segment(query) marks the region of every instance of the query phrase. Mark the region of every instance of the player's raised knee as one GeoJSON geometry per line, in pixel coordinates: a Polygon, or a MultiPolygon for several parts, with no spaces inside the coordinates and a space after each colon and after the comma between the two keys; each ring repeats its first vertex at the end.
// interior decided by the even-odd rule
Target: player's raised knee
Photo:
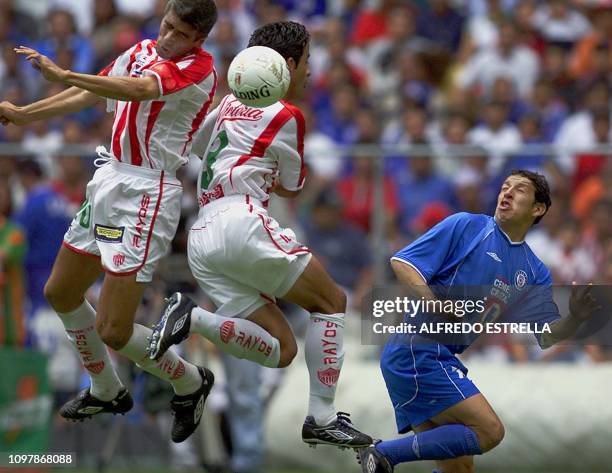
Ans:
{"type": "Polygon", "coordinates": [[[132,330],[125,330],[125,328],[111,323],[96,323],[96,328],[103,343],[114,350],[117,351],[125,347],[132,334],[132,330]]]}
{"type": "Polygon", "coordinates": [[[292,341],[281,343],[281,348],[279,361],[278,368],[283,368],[289,366],[297,354],[298,349],[294,338],[292,341]]]}
{"type": "Polygon", "coordinates": [[[347,299],[345,292],[341,288],[336,285],[334,285],[327,293],[320,298],[318,306],[315,311],[325,314],[331,314],[346,313],[347,299]]]}
{"type": "Polygon", "coordinates": [[[58,313],[62,314],[71,312],[76,309],[82,304],[83,300],[82,296],[77,294],[72,294],[60,285],[56,284],[50,279],[45,285],[43,291],[45,297],[51,307],[58,313]]]}
{"type": "Polygon", "coordinates": [[[480,444],[481,450],[484,453],[494,448],[501,443],[505,435],[505,429],[502,423],[497,419],[489,419],[486,424],[477,429],[477,432],[480,444]]]}

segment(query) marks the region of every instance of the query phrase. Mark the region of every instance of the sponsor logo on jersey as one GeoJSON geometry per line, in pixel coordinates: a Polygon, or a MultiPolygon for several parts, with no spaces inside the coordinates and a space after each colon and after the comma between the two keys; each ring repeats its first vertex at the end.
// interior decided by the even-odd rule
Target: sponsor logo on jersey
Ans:
{"type": "Polygon", "coordinates": [[[151,199],[149,195],[146,194],[142,197],[138,214],[138,220],[135,229],[135,233],[132,239],[132,245],[137,248],[139,248],[141,242],[142,236],[146,223],[147,215],[151,199]]]}
{"type": "Polygon", "coordinates": [[[264,110],[246,106],[236,100],[237,101],[230,101],[226,104],[221,112],[220,112],[217,126],[220,126],[222,122],[227,120],[232,121],[236,120],[257,121],[261,120],[264,114],[264,110]]]}
{"type": "Polygon", "coordinates": [[[105,365],[104,361],[97,361],[99,362],[94,362],[87,364],[84,365],[86,369],[90,372],[94,374],[98,374],[103,370],[105,365]]]}
{"type": "Polygon", "coordinates": [[[321,383],[327,386],[334,386],[337,382],[340,374],[340,370],[329,367],[331,368],[324,370],[317,370],[317,376],[321,383]]]}
{"type": "Polygon", "coordinates": [[[211,202],[211,201],[216,200],[224,196],[223,187],[218,183],[212,190],[208,191],[203,191],[200,196],[198,200],[200,207],[204,206],[211,202]]]}
{"type": "Polygon", "coordinates": [[[487,256],[488,255],[494,260],[497,262],[501,263],[502,261],[501,259],[496,253],[492,252],[487,252],[487,256]]]}
{"type": "Polygon", "coordinates": [[[527,282],[527,276],[526,272],[522,270],[518,270],[515,274],[515,286],[518,290],[522,290],[526,284],[527,282]]]}
{"type": "Polygon", "coordinates": [[[117,227],[107,226],[96,224],[94,230],[95,239],[102,242],[107,243],[121,243],[123,239],[124,231],[125,227],[117,227]]]}

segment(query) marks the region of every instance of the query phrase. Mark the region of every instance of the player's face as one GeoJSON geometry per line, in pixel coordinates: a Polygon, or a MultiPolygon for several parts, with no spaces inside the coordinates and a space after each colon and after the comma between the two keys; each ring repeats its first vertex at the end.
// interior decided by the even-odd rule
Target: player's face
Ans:
{"type": "Polygon", "coordinates": [[[505,223],[530,224],[537,217],[545,213],[545,204],[535,202],[535,188],[532,182],[528,178],[517,175],[507,177],[498,196],[495,218],[500,222],[505,223]]]}
{"type": "Polygon", "coordinates": [[[204,38],[200,33],[190,25],[181,20],[174,12],[173,10],[169,10],[162,19],[156,48],[158,53],[162,58],[172,60],[180,57],[188,53],[192,50],[200,47],[204,38]]]}
{"type": "Polygon", "coordinates": [[[310,76],[309,63],[309,59],[310,55],[309,50],[309,44],[307,44],[304,49],[302,56],[297,64],[291,58],[288,62],[288,66],[291,74],[291,82],[290,89],[287,95],[288,98],[298,99],[302,97],[306,86],[308,77],[310,76]]]}

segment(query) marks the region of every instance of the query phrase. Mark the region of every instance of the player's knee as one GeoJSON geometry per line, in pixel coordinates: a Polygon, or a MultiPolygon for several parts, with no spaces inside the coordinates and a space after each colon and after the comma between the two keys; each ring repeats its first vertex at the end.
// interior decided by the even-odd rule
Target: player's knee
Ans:
{"type": "Polygon", "coordinates": [[[293,338],[292,340],[285,342],[281,343],[279,363],[277,368],[283,368],[289,366],[297,354],[298,349],[297,344],[293,338]]]}
{"type": "Polygon", "coordinates": [[[316,308],[315,311],[325,314],[329,314],[346,313],[347,299],[346,295],[342,289],[335,285],[330,292],[330,293],[320,299],[319,303],[319,307],[316,308]]]}
{"type": "Polygon", "coordinates": [[[481,450],[484,453],[491,450],[501,443],[505,435],[505,429],[502,423],[496,418],[487,421],[485,425],[483,425],[477,429],[477,434],[479,439],[481,450]]]}
{"type": "Polygon", "coordinates": [[[45,297],[51,307],[57,312],[61,314],[71,312],[77,309],[82,304],[83,300],[82,296],[72,294],[64,288],[50,280],[45,285],[43,291],[45,297]]]}
{"type": "Polygon", "coordinates": [[[104,344],[116,351],[120,350],[126,345],[130,338],[131,334],[118,325],[107,323],[96,323],[96,328],[100,337],[104,344]]]}

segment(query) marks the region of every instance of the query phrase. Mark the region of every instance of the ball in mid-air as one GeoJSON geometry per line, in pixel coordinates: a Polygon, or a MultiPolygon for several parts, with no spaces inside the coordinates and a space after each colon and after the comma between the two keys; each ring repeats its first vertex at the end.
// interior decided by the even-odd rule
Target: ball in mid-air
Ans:
{"type": "Polygon", "coordinates": [[[252,46],[238,53],[231,63],[228,70],[228,84],[234,96],[242,103],[250,107],[261,108],[269,106],[283,98],[289,88],[290,80],[290,73],[285,59],[276,51],[270,48],[262,46],[252,46]]]}

